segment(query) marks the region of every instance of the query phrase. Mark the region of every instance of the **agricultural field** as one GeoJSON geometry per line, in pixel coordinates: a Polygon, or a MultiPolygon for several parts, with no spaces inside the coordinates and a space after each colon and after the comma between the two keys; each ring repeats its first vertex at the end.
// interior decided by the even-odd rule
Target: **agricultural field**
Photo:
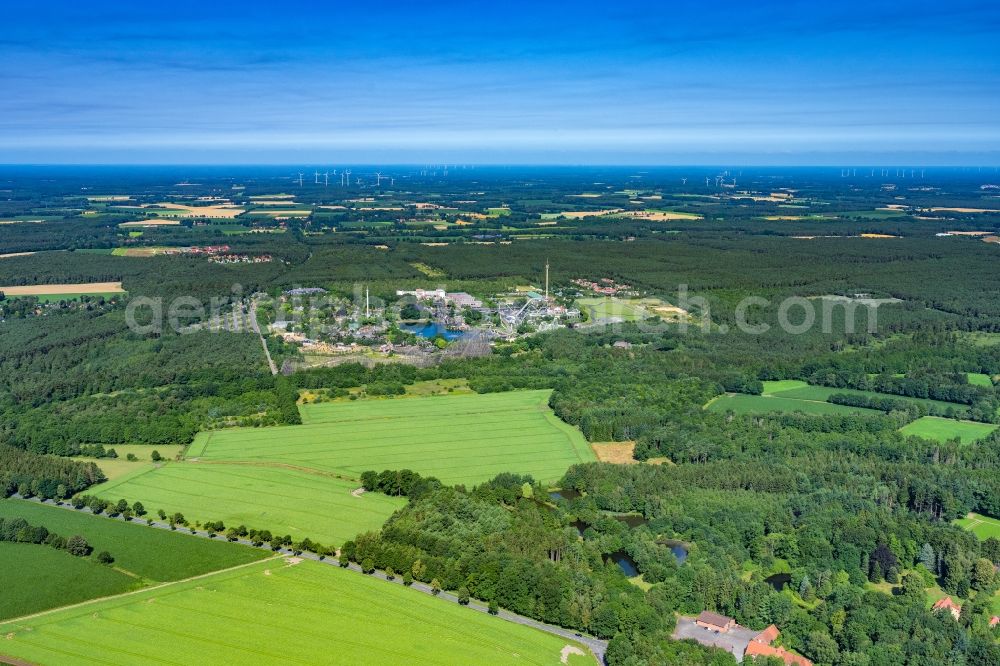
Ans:
{"type": "Polygon", "coordinates": [[[167,226],[180,226],[180,221],[176,219],[152,218],[149,219],[132,221],[121,223],[117,227],[125,229],[144,228],[149,228],[167,226]]]}
{"type": "Polygon", "coordinates": [[[436,477],[446,484],[483,482],[504,471],[531,475],[542,482],[558,479],[571,464],[593,461],[595,456],[580,432],[556,418],[548,406],[549,390],[481,394],[449,395],[407,399],[369,400],[307,404],[300,407],[303,425],[266,428],[239,428],[199,433],[187,454],[202,461],[286,464],[357,478],[366,470],[409,469],[436,477]]]}
{"type": "Polygon", "coordinates": [[[92,295],[105,295],[109,296],[124,293],[121,282],[96,282],[92,283],[66,284],[15,285],[11,286],[0,286],[0,291],[9,297],[22,296],[33,296],[53,298],[69,296],[92,295]]]}
{"type": "MultiPolygon", "coordinates": [[[[252,565],[42,615],[22,621],[0,624],[0,632],[6,635],[2,653],[34,663],[70,666],[95,663],[95,655],[100,655],[102,663],[129,664],[253,663],[259,664],[318,663],[335,654],[338,662],[357,664],[413,663],[462,664],[558,664],[566,640],[456,605],[410,589],[325,564],[288,558],[274,558],[252,565]]],[[[582,664],[587,660],[577,657],[569,663],[582,664]]]]}
{"type": "Polygon", "coordinates": [[[225,204],[206,206],[191,206],[173,203],[164,202],[156,204],[152,207],[147,207],[143,209],[147,212],[164,217],[175,217],[184,218],[188,217],[232,219],[243,213],[245,209],[231,204],[225,204]]]}
{"type": "Polygon", "coordinates": [[[137,587],[137,581],[128,575],[98,562],[92,557],[76,557],[67,552],[42,545],[5,542],[0,542],[0,610],[0,620],[18,617],[103,596],[118,594],[137,587]]]}
{"type": "Polygon", "coordinates": [[[406,503],[404,499],[371,493],[353,496],[360,483],[297,469],[291,464],[261,461],[257,464],[215,464],[192,462],[175,462],[155,468],[149,467],[93,488],[89,493],[113,501],[124,498],[131,502],[139,500],[152,512],[161,509],[171,514],[179,511],[190,521],[200,522],[222,520],[227,526],[243,524],[250,528],[265,529],[281,535],[290,534],[295,541],[306,537],[326,545],[339,545],[361,532],[378,529],[392,513],[406,503]]]}
{"type": "MultiPolygon", "coordinates": [[[[940,409],[952,408],[958,415],[967,411],[967,406],[953,403],[843,388],[835,388],[811,385],[799,380],[765,381],[762,395],[730,394],[717,397],[705,407],[716,412],[732,411],[738,414],[799,411],[811,414],[822,414],[879,413],[875,410],[826,402],[831,395],[838,394],[859,395],[890,398],[940,409]]],[[[940,434],[948,425],[951,438],[959,434],[965,442],[968,437],[976,439],[992,431],[997,426],[933,417],[924,417],[902,428],[904,434],[936,433],[921,435],[940,439],[940,434]],[[912,426],[914,431],[906,432],[912,426]]]]}
{"type": "Polygon", "coordinates": [[[998,425],[969,421],[963,421],[931,416],[925,416],[904,426],[899,430],[905,435],[912,435],[943,442],[958,437],[963,445],[986,437],[999,427],[998,425]]]}
{"type": "Polygon", "coordinates": [[[182,445],[114,445],[107,448],[114,449],[119,458],[98,458],[78,457],[74,459],[95,463],[110,481],[145,468],[149,468],[153,466],[151,455],[154,450],[158,452],[165,461],[173,459],[186,448],[182,445]],[[132,462],[126,458],[130,453],[138,459],[132,462]]]}
{"type": "MultiPolygon", "coordinates": [[[[84,536],[97,553],[107,549],[115,558],[114,567],[138,581],[157,582],[176,580],[260,559],[267,553],[249,547],[218,540],[209,540],[146,526],[135,521],[131,523],[69,509],[26,501],[9,499],[0,501],[0,518],[22,517],[33,525],[43,525],[50,531],[67,537],[76,534],[84,536]]],[[[147,511],[155,518],[155,508],[147,507],[147,511]]]]}
{"type": "Polygon", "coordinates": [[[969,513],[966,517],[955,521],[955,524],[962,528],[973,532],[979,539],[984,540],[991,537],[1000,538],[1000,520],[976,513],[969,513]]]}
{"type": "Polygon", "coordinates": [[[945,409],[952,408],[956,414],[962,414],[968,411],[967,405],[928,399],[917,398],[852,389],[810,385],[800,382],[798,386],[777,391],[769,394],[777,397],[803,400],[824,401],[834,394],[887,398],[921,405],[929,409],[945,409]]]}
{"type": "Polygon", "coordinates": [[[878,414],[876,410],[830,403],[820,400],[813,400],[790,398],[773,395],[726,394],[710,401],[706,407],[709,411],[722,412],[731,411],[736,414],[758,414],[778,412],[802,412],[808,414],[822,415],[835,414],[878,414]]]}

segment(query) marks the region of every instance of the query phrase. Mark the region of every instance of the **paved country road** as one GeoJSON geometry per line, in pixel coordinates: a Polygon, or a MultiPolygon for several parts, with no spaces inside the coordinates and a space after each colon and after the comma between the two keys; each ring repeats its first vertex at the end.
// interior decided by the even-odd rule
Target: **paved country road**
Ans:
{"type": "MultiPolygon", "coordinates": [[[[501,609],[497,615],[501,619],[529,627],[584,645],[589,648],[599,663],[603,664],[608,641],[575,632],[571,630],[545,623],[501,609]]],[[[89,513],[90,508],[75,509],[69,504],[58,505],[53,501],[44,501],[37,498],[30,498],[26,500],[68,510],[89,513]]],[[[318,555],[308,552],[304,552],[296,556],[334,566],[340,566],[338,560],[331,558],[320,559],[318,555]]],[[[227,539],[222,536],[210,536],[208,532],[197,530],[192,534],[190,528],[176,528],[176,532],[204,538],[227,539]]],[[[475,612],[488,613],[488,606],[477,600],[472,600],[466,607],[475,612]]],[[[431,586],[414,580],[410,588],[426,594],[433,595],[431,586]]],[[[371,576],[392,584],[403,585],[400,577],[390,582],[382,571],[375,571],[371,576]]],[[[448,602],[458,603],[457,595],[442,591],[435,596],[448,602]]],[[[249,541],[241,538],[235,542],[251,547],[271,551],[269,545],[255,546],[249,541]]],[[[150,527],[168,530],[172,529],[168,523],[153,521],[150,527]]],[[[359,565],[352,563],[346,568],[364,575],[359,565]]],[[[290,549],[282,548],[275,552],[279,554],[294,555],[290,549]]],[[[144,519],[129,521],[139,525],[148,525],[144,519]]],[[[105,519],[125,521],[124,519],[104,516],[105,519]]],[[[0,623],[15,621],[21,618],[11,618],[0,623]]],[[[0,656],[0,664],[9,658],[0,656]]],[[[13,498],[24,499],[15,494],[13,498]]]]}

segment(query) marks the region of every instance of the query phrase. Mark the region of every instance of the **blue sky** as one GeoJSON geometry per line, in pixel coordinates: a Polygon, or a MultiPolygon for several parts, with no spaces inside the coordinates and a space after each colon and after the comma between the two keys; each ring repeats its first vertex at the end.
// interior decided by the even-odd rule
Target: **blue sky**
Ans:
{"type": "Polygon", "coordinates": [[[0,163],[389,163],[456,162],[489,163],[1000,164],[1000,5],[993,2],[787,2],[782,4],[741,2],[380,2],[53,2],[6,2],[0,48],[0,163]]]}

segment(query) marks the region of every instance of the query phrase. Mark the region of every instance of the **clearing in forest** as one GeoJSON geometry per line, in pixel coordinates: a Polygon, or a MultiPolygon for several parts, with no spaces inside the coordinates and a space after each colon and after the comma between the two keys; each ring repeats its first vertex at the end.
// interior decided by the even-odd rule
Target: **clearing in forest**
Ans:
{"type": "Polygon", "coordinates": [[[963,445],[986,437],[1000,426],[992,424],[969,421],[963,421],[931,416],[924,416],[904,426],[899,431],[906,435],[912,435],[943,442],[958,437],[963,445]]]}
{"type": "Polygon", "coordinates": [[[973,532],[979,539],[984,540],[991,537],[1000,538],[1000,520],[976,513],[971,512],[964,518],[954,521],[955,524],[962,528],[973,532]]]}
{"type": "Polygon", "coordinates": [[[990,388],[994,385],[990,375],[982,373],[967,373],[968,382],[972,385],[990,388]]]}
{"type": "Polygon", "coordinates": [[[787,398],[774,395],[725,394],[718,397],[709,402],[706,408],[711,411],[722,412],[732,411],[736,414],[759,414],[779,412],[789,413],[798,412],[817,415],[840,414],[878,414],[876,410],[830,403],[820,400],[814,400],[787,398]]]}
{"type": "Polygon", "coordinates": [[[591,445],[597,457],[598,461],[615,464],[634,464],[637,462],[634,457],[635,441],[625,441],[623,442],[610,442],[594,443],[591,445]]]}
{"type": "Polygon", "coordinates": [[[4,654],[34,663],[73,666],[93,663],[96,654],[109,663],[128,664],[252,663],[259,664],[315,663],[320,655],[336,655],[337,662],[357,664],[412,663],[463,664],[558,664],[566,640],[537,630],[474,611],[407,588],[317,562],[280,558],[124,596],[95,602],[2,626],[4,654]]]}

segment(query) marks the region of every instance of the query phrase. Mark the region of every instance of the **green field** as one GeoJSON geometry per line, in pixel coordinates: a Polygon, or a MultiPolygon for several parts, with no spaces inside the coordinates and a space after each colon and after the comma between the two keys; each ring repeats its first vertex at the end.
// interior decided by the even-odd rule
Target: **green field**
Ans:
{"type": "Polygon", "coordinates": [[[628,300],[610,297],[577,298],[576,304],[580,309],[588,312],[591,320],[616,318],[625,321],[643,321],[651,315],[641,308],[628,300]]]}
{"type": "Polygon", "coordinates": [[[0,542],[0,620],[21,616],[98,597],[122,593],[138,585],[137,581],[126,574],[99,563],[91,557],[75,557],[67,552],[42,545],[0,542]]]}
{"type": "Polygon", "coordinates": [[[51,613],[24,621],[0,625],[0,632],[7,636],[0,649],[5,654],[35,663],[68,666],[99,663],[128,664],[310,664],[330,662],[358,664],[419,663],[456,664],[558,664],[566,640],[455,605],[407,588],[309,560],[291,566],[284,559],[273,559],[250,566],[51,613]]]}
{"type": "Polygon", "coordinates": [[[128,474],[134,473],[143,468],[150,468],[154,466],[150,458],[152,451],[157,450],[164,460],[172,460],[185,449],[184,445],[113,445],[108,447],[114,449],[119,457],[115,458],[100,458],[74,457],[75,460],[95,463],[105,475],[108,480],[114,480],[128,474]],[[130,452],[139,460],[133,461],[128,461],[127,456],[130,452]]]}
{"type": "Polygon", "coordinates": [[[882,393],[845,388],[837,388],[804,384],[789,389],[776,391],[771,394],[777,397],[803,400],[826,401],[831,395],[840,394],[881,398],[888,398],[921,405],[927,408],[942,409],[952,408],[958,414],[966,413],[969,408],[965,405],[935,400],[909,397],[882,393]]]}
{"type": "Polygon", "coordinates": [[[236,461],[254,463],[284,463],[358,479],[365,470],[408,469],[436,477],[446,484],[483,482],[502,472],[529,474],[539,481],[555,481],[573,464],[596,460],[582,433],[558,419],[548,406],[549,389],[485,394],[450,395],[419,398],[318,403],[300,406],[303,425],[266,428],[237,428],[199,433],[188,452],[188,457],[206,461],[236,461]]]}
{"type": "Polygon", "coordinates": [[[774,381],[763,381],[763,395],[773,395],[781,392],[808,387],[809,383],[799,380],[778,380],[774,381]]]}
{"type": "Polygon", "coordinates": [[[954,521],[956,525],[965,529],[973,532],[979,539],[984,540],[991,537],[1000,538],[1000,520],[976,513],[970,513],[967,517],[954,521]]]}
{"type": "MultiPolygon", "coordinates": [[[[199,433],[188,452],[188,460],[154,467],[146,465],[92,489],[91,493],[109,500],[141,501],[151,511],[181,512],[189,521],[223,520],[228,526],[242,524],[299,539],[307,537],[326,545],[338,545],[364,531],[377,530],[406,500],[373,493],[354,496],[362,471],[409,468],[447,483],[479,483],[505,471],[529,474],[544,482],[558,479],[570,465],[596,458],[580,432],[556,418],[548,406],[549,390],[484,394],[449,394],[440,396],[327,402],[300,405],[304,425],[263,428],[237,428],[199,433]]],[[[463,381],[452,387],[461,390],[463,381]]]]}
{"type": "Polygon", "coordinates": [[[991,388],[994,386],[990,375],[979,373],[967,373],[969,384],[977,386],[981,386],[991,388]]]}
{"type": "MultiPolygon", "coordinates": [[[[895,399],[938,409],[952,408],[957,414],[964,414],[968,409],[966,405],[859,390],[811,385],[799,380],[764,381],[762,396],[734,394],[720,396],[709,403],[705,408],[719,412],[732,411],[739,414],[749,414],[799,411],[810,414],[841,414],[860,413],[877,414],[877,410],[825,402],[832,394],[842,394],[895,399]]],[[[998,426],[933,417],[924,417],[902,428],[902,432],[942,440],[961,435],[963,441],[972,441],[988,434],[998,426]],[[946,437],[941,435],[946,432],[950,433],[946,437]]]]}
{"type": "Polygon", "coordinates": [[[150,512],[162,509],[169,513],[180,512],[190,521],[200,522],[222,520],[227,526],[243,524],[250,528],[265,529],[281,535],[290,534],[296,541],[306,536],[325,545],[338,545],[364,531],[377,530],[394,511],[405,504],[405,499],[370,493],[355,498],[351,493],[360,483],[280,466],[175,462],[156,468],[147,468],[93,488],[90,493],[112,501],[124,498],[131,502],[139,499],[150,512]]]}
{"type": "Polygon", "coordinates": [[[958,437],[963,444],[970,443],[987,436],[999,427],[998,425],[967,421],[960,421],[938,417],[925,416],[904,426],[899,431],[905,435],[912,435],[943,442],[958,437]]]}
{"type": "MultiPolygon", "coordinates": [[[[0,517],[7,518],[20,517],[32,524],[45,526],[49,531],[68,537],[77,534],[84,536],[97,553],[105,549],[115,557],[114,567],[130,575],[134,581],[157,582],[176,580],[260,559],[266,554],[261,551],[222,540],[209,540],[149,527],[135,522],[131,523],[63,508],[26,501],[9,499],[0,501],[0,517]]],[[[147,506],[147,511],[154,515],[155,509],[147,506]]]]}
{"type": "Polygon", "coordinates": [[[731,411],[737,414],[757,414],[779,412],[791,413],[797,411],[809,414],[819,415],[836,414],[878,414],[875,410],[804,399],[785,398],[780,396],[736,394],[728,394],[717,397],[706,406],[709,411],[722,412],[731,411]]]}

